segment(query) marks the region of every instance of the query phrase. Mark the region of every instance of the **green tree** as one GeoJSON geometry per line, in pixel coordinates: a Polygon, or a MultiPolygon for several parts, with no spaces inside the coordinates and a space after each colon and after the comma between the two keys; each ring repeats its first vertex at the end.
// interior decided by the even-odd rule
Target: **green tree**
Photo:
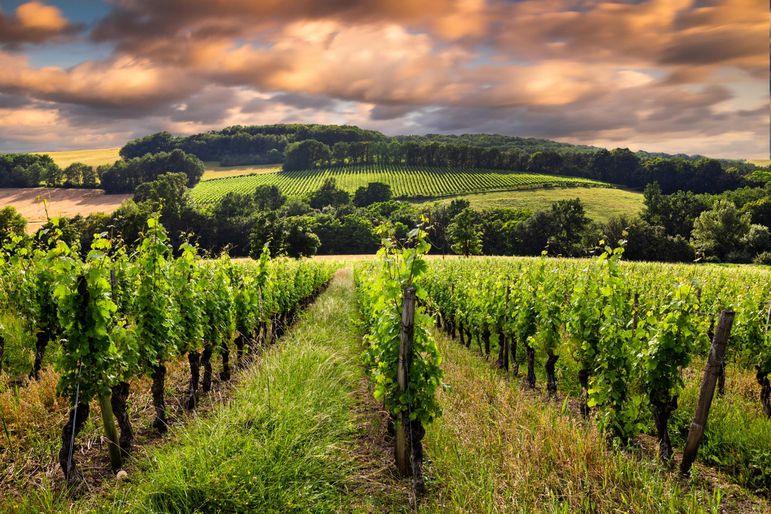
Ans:
{"type": "Polygon", "coordinates": [[[188,179],[184,173],[166,173],[159,176],[156,180],[140,184],[136,189],[133,200],[138,203],[148,202],[151,206],[151,210],[160,212],[162,223],[171,229],[180,227],[184,212],[189,209],[191,204],[190,194],[187,185],[188,179]]]}
{"type": "Polygon", "coordinates": [[[691,238],[692,243],[699,256],[707,258],[715,258],[721,261],[727,260],[732,253],[741,251],[743,246],[742,241],[750,229],[750,217],[749,213],[741,214],[734,204],[725,200],[721,200],[710,210],[703,212],[694,222],[694,226],[691,238]]]}
{"type": "Polygon", "coordinates": [[[79,162],[75,162],[66,167],[63,171],[63,173],[65,184],[69,186],[80,185],[84,183],[84,177],[93,173],[93,168],[85,164],[79,162]]]}
{"type": "Polygon", "coordinates": [[[287,256],[296,258],[312,256],[316,254],[320,246],[320,239],[312,230],[311,226],[313,222],[313,218],[306,216],[285,218],[282,223],[283,227],[283,241],[282,250],[287,256]]]}
{"type": "Polygon", "coordinates": [[[319,189],[309,195],[309,202],[310,206],[316,209],[321,209],[327,206],[338,207],[350,203],[351,199],[349,193],[337,187],[335,178],[329,176],[319,189]]]}
{"type": "Polygon", "coordinates": [[[448,238],[451,244],[451,248],[454,253],[466,256],[481,254],[482,248],[482,232],[479,227],[480,220],[478,213],[468,207],[454,217],[448,228],[448,238]]]}
{"type": "Polygon", "coordinates": [[[550,253],[569,256],[576,256],[582,254],[584,250],[581,241],[590,221],[579,198],[571,200],[561,200],[553,203],[549,212],[553,230],[548,240],[550,253]]]}
{"type": "Polygon", "coordinates": [[[376,182],[372,182],[365,186],[360,187],[355,191],[353,202],[357,207],[365,207],[374,203],[390,201],[392,197],[391,187],[387,184],[376,182]]]}
{"type": "Polygon", "coordinates": [[[318,163],[328,163],[331,158],[331,152],[329,147],[325,144],[314,139],[307,139],[302,141],[289,144],[286,148],[283,169],[284,171],[296,170],[311,169],[316,167],[318,163]]]}
{"type": "Polygon", "coordinates": [[[23,235],[26,227],[26,219],[12,206],[6,206],[0,210],[0,244],[1,244],[12,235],[23,235]]]}
{"type": "Polygon", "coordinates": [[[281,208],[286,202],[286,197],[281,192],[278,186],[274,185],[261,185],[256,188],[253,196],[255,207],[261,210],[275,210],[281,208]]]}

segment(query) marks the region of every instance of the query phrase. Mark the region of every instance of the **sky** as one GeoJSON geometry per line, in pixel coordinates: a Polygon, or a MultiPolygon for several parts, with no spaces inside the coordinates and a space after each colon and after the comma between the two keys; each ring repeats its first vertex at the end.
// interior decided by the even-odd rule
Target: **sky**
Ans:
{"type": "Polygon", "coordinates": [[[176,134],[191,134],[237,124],[297,122],[352,124],[390,134],[459,133],[496,133],[602,146],[731,158],[769,159],[769,12],[766,0],[101,0],[19,1],[0,0],[0,151],[59,150],[121,146],[129,139],[165,129],[176,134]]]}

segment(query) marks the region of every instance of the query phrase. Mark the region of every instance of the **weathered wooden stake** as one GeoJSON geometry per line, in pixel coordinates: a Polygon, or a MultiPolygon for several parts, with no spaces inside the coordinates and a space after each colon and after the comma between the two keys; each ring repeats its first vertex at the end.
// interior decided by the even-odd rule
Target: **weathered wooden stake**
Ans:
{"type": "Polygon", "coordinates": [[[120,469],[122,465],[122,458],[117,431],[115,425],[112,407],[109,395],[99,395],[99,404],[106,437],[108,441],[108,449],[110,458],[111,466],[114,471],[120,469]]]}
{"type": "Polygon", "coordinates": [[[696,457],[699,445],[702,438],[711,405],[718,376],[735,315],[734,311],[723,311],[720,316],[717,329],[713,338],[711,349],[706,365],[694,418],[690,428],[680,468],[682,474],[687,475],[696,457]]]}
{"type": "MultiPolygon", "coordinates": [[[[398,359],[397,379],[400,393],[406,392],[409,384],[409,371],[412,359],[412,345],[414,333],[414,319],[416,291],[415,287],[406,287],[403,294],[400,345],[398,359]]],[[[410,457],[411,444],[409,438],[410,421],[408,412],[403,411],[396,423],[396,440],[395,455],[397,469],[402,476],[411,476],[412,472],[410,457]]]]}

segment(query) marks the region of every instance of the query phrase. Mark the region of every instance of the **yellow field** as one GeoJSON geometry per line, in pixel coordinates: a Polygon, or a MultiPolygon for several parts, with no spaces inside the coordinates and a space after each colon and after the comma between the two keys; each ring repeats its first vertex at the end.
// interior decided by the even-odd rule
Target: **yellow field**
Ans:
{"type": "Polygon", "coordinates": [[[755,159],[751,160],[748,160],[748,162],[757,166],[764,167],[771,165],[771,160],[765,159],[755,159]]]}
{"type": "Polygon", "coordinates": [[[105,164],[110,164],[120,159],[119,152],[120,148],[114,148],[66,151],[50,152],[33,152],[37,154],[45,154],[50,155],[56,164],[63,168],[75,162],[78,162],[92,166],[97,166],[105,164]]]}
{"type": "Polygon", "coordinates": [[[27,231],[31,233],[35,231],[45,223],[48,217],[70,217],[79,214],[85,216],[96,212],[110,213],[119,207],[122,202],[132,196],[121,194],[106,195],[102,190],[46,188],[39,188],[10,188],[0,189],[0,208],[10,205],[16,208],[28,221],[27,231]]]}
{"type": "MultiPolygon", "coordinates": [[[[119,151],[120,147],[114,148],[64,151],[47,152],[43,151],[33,153],[40,154],[48,154],[62,169],[75,162],[79,162],[92,166],[110,164],[120,159],[119,151]]],[[[233,166],[222,166],[215,162],[205,162],[206,168],[202,180],[208,180],[229,177],[274,172],[280,170],[281,164],[233,166]]]]}
{"type": "Polygon", "coordinates": [[[502,208],[524,208],[534,211],[548,209],[552,203],[561,200],[580,198],[584,205],[588,217],[595,221],[604,222],[614,215],[626,214],[632,216],[638,214],[643,206],[643,195],[638,192],[612,188],[595,188],[575,187],[567,188],[539,189],[535,190],[485,193],[460,196],[441,200],[441,202],[448,202],[456,198],[462,198],[468,200],[473,208],[479,209],[502,208]]]}

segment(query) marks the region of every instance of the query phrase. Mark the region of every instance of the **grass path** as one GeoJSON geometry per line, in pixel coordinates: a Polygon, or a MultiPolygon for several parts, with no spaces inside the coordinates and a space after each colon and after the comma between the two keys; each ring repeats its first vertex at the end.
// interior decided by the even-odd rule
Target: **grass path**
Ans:
{"type": "Polygon", "coordinates": [[[376,441],[381,440],[386,426],[369,391],[367,379],[360,361],[360,335],[354,323],[355,308],[351,269],[343,269],[335,277],[326,291],[302,314],[290,330],[239,378],[239,385],[227,402],[207,414],[173,430],[168,440],[129,467],[129,480],[123,484],[112,482],[74,503],[43,493],[29,496],[16,512],[64,511],[129,512],[389,512],[404,510],[398,503],[406,500],[405,488],[391,477],[389,452],[376,441]]]}
{"type": "MultiPolygon", "coordinates": [[[[360,435],[363,370],[360,364],[358,334],[352,322],[355,307],[350,270],[344,270],[335,277],[328,290],[301,316],[299,323],[253,369],[229,404],[177,434],[176,442],[155,453],[134,482],[118,492],[108,505],[102,505],[98,510],[169,512],[289,512],[348,512],[354,510],[372,510],[377,503],[367,506],[362,482],[377,484],[368,465],[362,462],[363,445],[357,441],[360,435]]],[[[381,502],[380,498],[370,497],[371,502],[381,502]]]]}

